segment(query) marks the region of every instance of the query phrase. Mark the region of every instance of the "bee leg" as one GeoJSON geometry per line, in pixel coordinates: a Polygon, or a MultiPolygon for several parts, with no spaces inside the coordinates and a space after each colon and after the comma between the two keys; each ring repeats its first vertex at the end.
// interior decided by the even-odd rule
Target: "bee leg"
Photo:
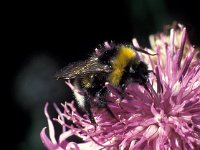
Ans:
{"type": "Polygon", "coordinates": [[[93,115],[91,111],[90,98],[89,97],[84,101],[85,105],[84,104],[85,108],[84,108],[86,113],[92,124],[94,124],[96,127],[96,122],[93,115]]]}
{"type": "Polygon", "coordinates": [[[77,99],[76,102],[78,103],[78,107],[82,109],[86,114],[88,117],[90,121],[94,126],[94,131],[96,131],[96,125],[97,125],[91,110],[90,99],[90,98],[84,91],[84,97],[83,95],[84,99],[81,99],[81,104],[77,99]]]}
{"type": "Polygon", "coordinates": [[[124,99],[126,95],[125,91],[126,85],[124,82],[123,84],[121,84],[122,91],[121,92],[121,99],[124,99]]]}
{"type": "Polygon", "coordinates": [[[87,92],[88,91],[82,90],[81,91],[80,85],[80,81],[82,80],[78,79],[75,79],[73,83],[73,85],[68,84],[72,87],[72,88],[74,96],[75,96],[75,100],[79,108],[85,112],[88,116],[88,117],[90,120],[92,124],[96,124],[95,120],[91,111],[90,101],[90,97],[87,92]]]}
{"type": "Polygon", "coordinates": [[[97,94],[98,100],[98,106],[102,108],[105,108],[108,113],[114,118],[117,119],[115,115],[113,113],[108,106],[106,101],[105,98],[107,92],[107,88],[105,87],[104,87],[100,90],[99,91],[97,94]]]}

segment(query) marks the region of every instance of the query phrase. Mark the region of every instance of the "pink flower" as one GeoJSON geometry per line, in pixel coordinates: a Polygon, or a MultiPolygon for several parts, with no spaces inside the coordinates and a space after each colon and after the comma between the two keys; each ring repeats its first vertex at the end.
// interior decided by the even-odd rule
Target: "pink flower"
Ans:
{"type": "MultiPolygon", "coordinates": [[[[58,113],[58,119],[52,119],[56,121],[64,128],[57,141],[55,138],[55,133],[53,123],[47,111],[47,103],[45,107],[45,114],[47,118],[49,127],[49,137],[45,134],[46,127],[42,130],[40,135],[43,143],[50,150],[78,150],[87,149],[129,150],[153,149],[160,150],[169,150],[174,149],[178,150],[187,149],[200,149],[200,60],[196,59],[196,52],[194,46],[193,48],[187,40],[186,29],[182,26],[180,24],[178,29],[171,29],[170,36],[162,34],[150,36],[150,41],[152,48],[157,54],[156,56],[145,55],[141,53],[138,54],[143,61],[147,63],[149,68],[155,72],[155,76],[152,72],[149,78],[148,86],[149,92],[142,86],[135,83],[129,84],[126,88],[126,96],[123,100],[114,87],[106,83],[106,85],[110,92],[106,99],[110,108],[116,116],[116,118],[111,117],[104,109],[93,108],[93,112],[97,125],[96,130],[87,117],[81,117],[76,110],[73,102],[62,104],[63,109],[62,113],[55,104],[54,105],[58,113]],[[81,143],[70,142],[66,139],[73,135],[80,137],[84,141],[81,143]],[[66,119],[72,121],[73,123],[66,123],[66,119]]],[[[137,47],[139,46],[136,40],[134,38],[133,45],[137,47]]],[[[105,48],[109,48],[109,44],[105,43],[105,48]]],[[[68,82],[66,83],[73,88],[75,88],[68,82]]],[[[151,52],[150,48],[145,50],[151,52]]]]}

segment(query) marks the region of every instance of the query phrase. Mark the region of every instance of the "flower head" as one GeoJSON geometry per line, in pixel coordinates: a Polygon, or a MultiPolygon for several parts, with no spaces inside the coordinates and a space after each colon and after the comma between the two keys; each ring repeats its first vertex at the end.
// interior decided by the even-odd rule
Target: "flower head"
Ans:
{"type": "MultiPolygon", "coordinates": [[[[74,106],[74,102],[62,104],[63,109],[62,113],[55,104],[54,105],[58,113],[58,118],[53,120],[55,120],[64,128],[57,141],[55,136],[53,124],[47,112],[47,108],[48,104],[46,104],[45,111],[49,126],[49,139],[45,132],[45,127],[41,132],[41,138],[45,146],[50,150],[56,149],[60,150],[68,149],[72,150],[85,149],[104,149],[113,150],[118,149],[122,150],[127,149],[131,150],[144,149],[155,149],[159,150],[180,149],[200,149],[200,60],[195,59],[196,53],[195,48],[191,46],[187,39],[186,30],[187,29],[180,25],[178,29],[171,29],[170,35],[161,34],[150,36],[150,42],[157,55],[153,56],[147,55],[140,53],[138,55],[148,66],[154,72],[149,77],[149,81],[147,84],[148,90],[139,84],[133,83],[129,84],[126,88],[126,96],[122,99],[116,88],[106,83],[106,85],[110,92],[106,99],[109,107],[117,118],[115,118],[109,115],[107,111],[94,107],[93,110],[94,115],[97,125],[96,130],[87,117],[81,117],[74,106]],[[75,135],[81,138],[83,142],[79,143],[71,142],[66,139],[73,135],[75,135]],[[67,123],[66,120],[71,120],[71,124],[67,123]]],[[[136,48],[140,46],[134,38],[133,44],[136,48]]],[[[110,49],[110,45],[106,42],[104,48],[110,49]]],[[[66,83],[74,90],[76,90],[69,82],[66,83]]],[[[150,53],[151,49],[145,49],[150,53]]],[[[100,56],[98,49],[96,51],[100,56]]]]}

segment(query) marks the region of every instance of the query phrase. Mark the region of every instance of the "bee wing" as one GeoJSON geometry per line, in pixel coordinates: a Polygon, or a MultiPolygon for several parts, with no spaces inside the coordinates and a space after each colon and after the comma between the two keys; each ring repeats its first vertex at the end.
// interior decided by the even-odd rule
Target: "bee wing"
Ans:
{"type": "Polygon", "coordinates": [[[81,61],[70,64],[62,69],[55,75],[56,79],[62,79],[60,78],[68,79],[72,79],[78,77],[80,78],[81,77],[87,76],[89,74],[108,73],[111,72],[109,66],[105,65],[99,63],[97,59],[91,58],[90,59],[85,61],[81,61]]]}

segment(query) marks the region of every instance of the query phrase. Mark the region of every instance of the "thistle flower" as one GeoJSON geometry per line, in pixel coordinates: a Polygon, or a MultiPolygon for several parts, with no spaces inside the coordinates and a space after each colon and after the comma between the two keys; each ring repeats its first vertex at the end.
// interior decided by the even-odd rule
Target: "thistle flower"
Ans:
{"type": "MultiPolygon", "coordinates": [[[[200,149],[200,60],[195,59],[196,53],[195,48],[191,46],[187,39],[186,28],[180,25],[178,29],[171,29],[170,35],[161,34],[150,36],[150,41],[152,48],[157,54],[156,56],[138,54],[141,59],[148,64],[148,67],[153,70],[155,74],[150,74],[148,85],[149,90],[135,83],[129,84],[126,88],[126,97],[121,100],[121,97],[114,87],[106,83],[106,85],[110,92],[106,99],[108,101],[108,105],[115,115],[116,118],[111,117],[104,109],[93,108],[93,112],[97,125],[96,129],[90,122],[87,116],[83,117],[80,116],[75,107],[73,102],[61,104],[63,108],[63,112],[55,105],[54,105],[58,113],[58,118],[53,120],[59,123],[64,128],[57,141],[55,138],[55,133],[53,123],[47,111],[47,103],[45,107],[45,114],[47,118],[49,127],[49,138],[45,132],[46,128],[43,128],[40,135],[43,143],[48,149],[52,150],[56,149],[61,150],[67,149],[68,150],[96,149],[121,150],[154,149],[158,150],[185,149],[200,149]],[[66,139],[73,135],[80,137],[84,141],[81,143],[70,142],[66,139]],[[72,124],[66,123],[66,120],[71,120],[72,124]]],[[[134,38],[133,44],[136,48],[140,46],[134,38]]],[[[76,90],[70,82],[66,83],[74,90],[76,90]]],[[[109,48],[109,44],[105,42],[105,48],[109,48]]],[[[145,50],[151,52],[150,48],[145,50]]]]}

